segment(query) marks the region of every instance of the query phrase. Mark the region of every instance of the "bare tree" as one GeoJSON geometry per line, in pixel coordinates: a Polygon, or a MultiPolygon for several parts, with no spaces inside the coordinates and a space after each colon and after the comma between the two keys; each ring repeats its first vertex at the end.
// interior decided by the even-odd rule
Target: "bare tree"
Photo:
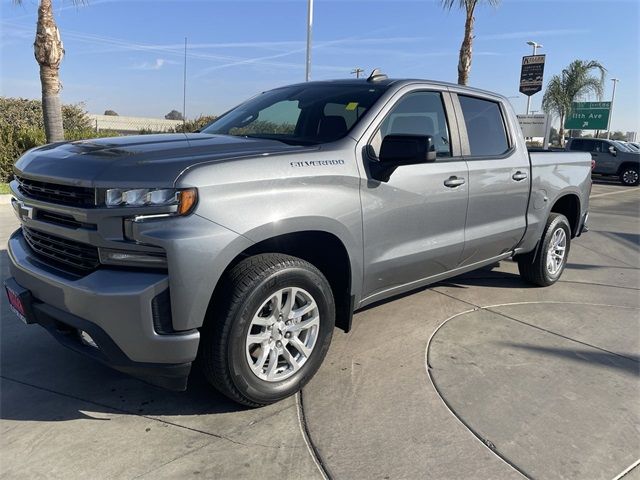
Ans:
{"type": "MultiPolygon", "coordinates": [[[[59,68],[65,52],[58,28],[53,15],[52,0],[40,0],[38,12],[36,35],[34,43],[34,54],[39,65],[42,95],[42,104],[43,116],[46,139],[48,143],[64,140],[62,109],[59,93],[61,88],[59,76],[59,68]]],[[[14,4],[22,4],[22,0],[14,0],[14,4]]],[[[74,0],[74,3],[85,3],[81,0],[74,0]]]]}
{"type": "Polygon", "coordinates": [[[501,0],[441,0],[442,7],[447,10],[451,10],[456,3],[460,9],[465,11],[466,15],[464,35],[459,54],[458,73],[458,84],[463,85],[467,85],[469,80],[469,75],[472,61],[473,31],[475,19],[473,14],[478,3],[486,3],[492,6],[497,6],[501,0]]]}

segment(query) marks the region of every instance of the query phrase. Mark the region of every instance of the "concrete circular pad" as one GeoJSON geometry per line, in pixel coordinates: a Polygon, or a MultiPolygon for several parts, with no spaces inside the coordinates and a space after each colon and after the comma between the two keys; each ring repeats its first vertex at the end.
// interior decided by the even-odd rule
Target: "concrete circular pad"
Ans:
{"type": "Polygon", "coordinates": [[[428,347],[427,360],[430,375],[436,388],[454,414],[491,448],[526,475],[535,478],[613,478],[636,460],[640,452],[637,427],[640,423],[640,415],[637,407],[640,366],[637,353],[640,339],[632,335],[624,338],[623,332],[639,331],[638,308],[552,303],[527,303],[477,310],[456,316],[442,325],[434,335],[428,347]]]}

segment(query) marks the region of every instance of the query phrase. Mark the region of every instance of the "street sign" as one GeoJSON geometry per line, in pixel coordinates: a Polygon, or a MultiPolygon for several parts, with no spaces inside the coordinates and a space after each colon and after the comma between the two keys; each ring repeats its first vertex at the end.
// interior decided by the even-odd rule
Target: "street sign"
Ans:
{"type": "Polygon", "coordinates": [[[565,121],[564,129],[595,130],[606,130],[607,128],[611,105],[611,102],[574,102],[570,112],[565,121]]]}
{"type": "Polygon", "coordinates": [[[542,86],[545,60],[545,55],[532,55],[530,56],[523,56],[522,61],[520,84],[519,92],[530,97],[541,90],[542,86]]]}

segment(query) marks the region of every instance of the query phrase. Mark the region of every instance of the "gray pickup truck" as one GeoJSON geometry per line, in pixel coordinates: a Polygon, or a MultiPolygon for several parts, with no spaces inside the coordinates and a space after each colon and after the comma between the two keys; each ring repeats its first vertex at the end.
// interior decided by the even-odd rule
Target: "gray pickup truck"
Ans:
{"type": "Polygon", "coordinates": [[[566,149],[570,151],[578,151],[589,152],[594,162],[593,174],[616,176],[623,185],[630,186],[636,186],[640,184],[640,153],[635,151],[630,147],[623,143],[612,140],[605,139],[583,138],[572,138],[567,145],[566,149]]]}
{"type": "Polygon", "coordinates": [[[571,241],[585,230],[591,185],[589,153],[528,152],[514,112],[503,96],[457,85],[421,80],[391,80],[379,74],[366,79],[313,82],[269,90],[230,110],[198,133],[149,135],[51,144],[30,150],[16,162],[12,205],[22,225],[9,239],[10,277],[5,283],[12,308],[24,322],[41,324],[64,344],[120,370],[166,388],[184,391],[192,365],[198,365],[212,385],[234,400],[252,407],[272,403],[295,393],[314,375],[326,355],[335,326],[348,332],[355,309],[511,257],[517,261],[522,277],[537,285],[552,285],[560,276],[567,261],[571,241]]]}

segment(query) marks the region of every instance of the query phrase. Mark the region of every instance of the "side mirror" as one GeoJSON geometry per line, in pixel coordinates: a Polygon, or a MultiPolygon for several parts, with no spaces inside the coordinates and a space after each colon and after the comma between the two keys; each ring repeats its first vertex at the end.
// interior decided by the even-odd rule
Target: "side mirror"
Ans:
{"type": "Polygon", "coordinates": [[[436,161],[436,152],[432,136],[428,135],[423,136],[419,135],[401,135],[386,135],[382,142],[379,158],[381,163],[390,164],[394,164],[397,166],[417,164],[436,161]]]}
{"type": "Polygon", "coordinates": [[[610,153],[615,156],[616,154],[617,156],[617,151],[615,147],[613,146],[609,146],[608,149],[609,153],[610,153]]]}
{"type": "Polygon", "coordinates": [[[382,142],[379,155],[379,161],[375,162],[370,162],[371,173],[373,178],[380,181],[387,182],[397,167],[431,162],[435,162],[437,153],[434,146],[432,136],[428,135],[404,135],[399,134],[385,136],[382,142]]]}

